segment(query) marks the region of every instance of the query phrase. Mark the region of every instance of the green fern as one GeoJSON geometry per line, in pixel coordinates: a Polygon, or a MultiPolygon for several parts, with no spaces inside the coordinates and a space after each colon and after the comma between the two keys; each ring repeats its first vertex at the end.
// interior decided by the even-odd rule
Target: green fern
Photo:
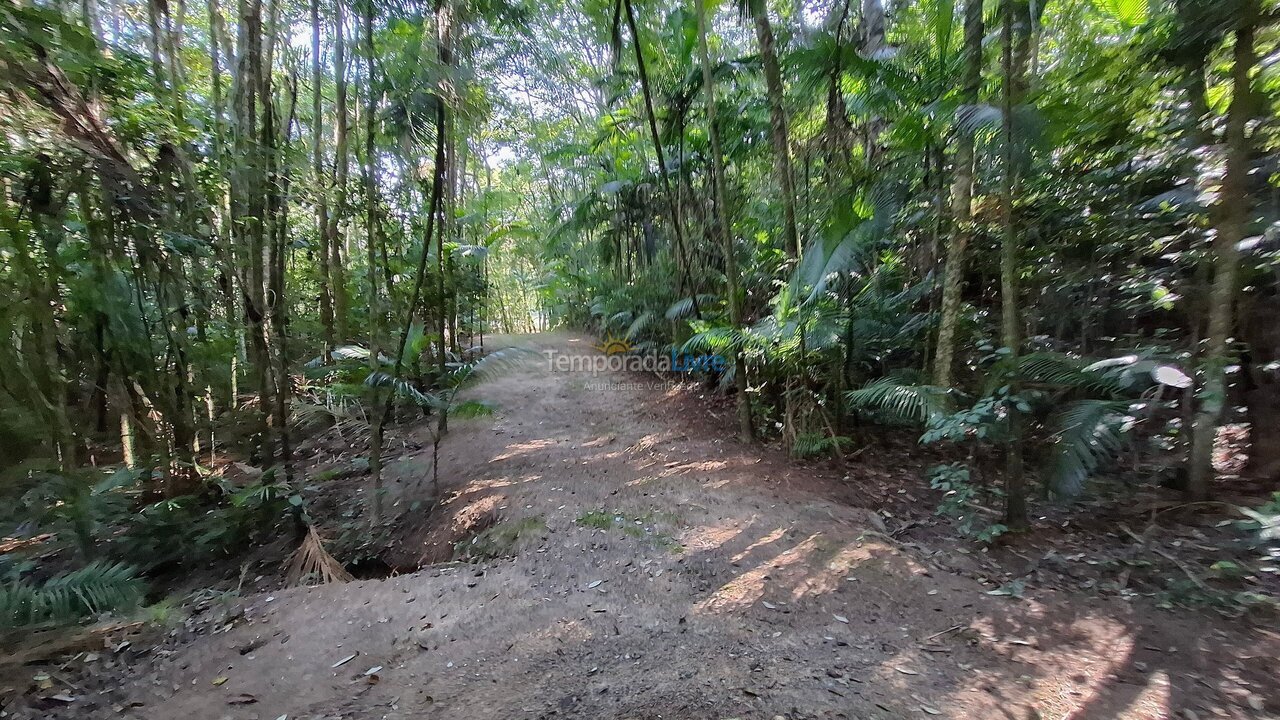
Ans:
{"type": "Polygon", "coordinates": [[[1023,383],[1051,386],[1058,389],[1073,391],[1082,391],[1111,398],[1119,397],[1125,394],[1126,388],[1115,374],[1083,359],[1061,353],[1037,352],[1018,357],[1015,361],[1018,378],[1023,383]]]}
{"type": "Polygon", "coordinates": [[[143,581],[135,576],[133,568],[119,563],[94,562],[82,568],[51,579],[38,586],[22,581],[13,582],[0,587],[0,627],[20,627],[44,623],[63,624],[111,611],[135,609],[142,601],[145,589],[143,581]]]}
{"type": "MultiPolygon", "coordinates": [[[[678,320],[687,318],[693,315],[693,297],[685,297],[670,305],[665,312],[664,317],[669,320],[678,320]]],[[[717,296],[708,294],[699,294],[697,299],[700,310],[717,303],[717,296]]]]}
{"type": "Polygon", "coordinates": [[[681,352],[686,354],[713,353],[725,355],[731,355],[748,344],[749,338],[746,332],[727,326],[713,326],[703,323],[702,329],[690,338],[681,348],[681,352]]]}
{"type": "Polygon", "coordinates": [[[658,319],[656,315],[650,312],[644,312],[635,318],[630,324],[622,336],[627,340],[632,341],[639,339],[647,329],[656,325],[658,319]]]}
{"type": "Polygon", "coordinates": [[[865,411],[882,412],[904,420],[927,423],[951,412],[951,389],[929,385],[907,385],[888,380],[878,380],[860,389],[847,392],[845,396],[850,407],[865,411]]]}
{"type": "Polygon", "coordinates": [[[1078,495],[1089,476],[1124,448],[1129,421],[1127,401],[1095,400],[1080,400],[1066,404],[1053,413],[1048,424],[1054,431],[1051,453],[1052,458],[1048,466],[1050,486],[1057,492],[1066,495],[1078,495]]]}
{"type": "Polygon", "coordinates": [[[842,450],[851,442],[849,438],[843,437],[833,437],[820,433],[809,432],[798,434],[792,444],[791,453],[794,458],[805,459],[823,455],[837,449],[842,450]]]}

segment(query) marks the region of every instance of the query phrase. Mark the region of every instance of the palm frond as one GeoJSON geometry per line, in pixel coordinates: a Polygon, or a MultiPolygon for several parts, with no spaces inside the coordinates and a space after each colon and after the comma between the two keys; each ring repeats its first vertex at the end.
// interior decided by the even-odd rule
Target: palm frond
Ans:
{"type": "Polygon", "coordinates": [[[1052,458],[1048,467],[1051,487],[1057,492],[1066,495],[1074,495],[1080,492],[1085,481],[1103,464],[1112,458],[1124,448],[1132,418],[1127,414],[1130,404],[1126,401],[1104,400],[1078,400],[1064,405],[1050,416],[1049,426],[1055,430],[1051,448],[1052,458]]]}
{"type": "Polygon", "coordinates": [[[365,379],[365,386],[372,388],[392,388],[397,397],[409,400],[423,407],[431,407],[433,400],[429,395],[421,391],[406,379],[396,377],[390,373],[379,371],[372,371],[365,379]]]}
{"type": "Polygon", "coordinates": [[[134,568],[118,563],[112,564],[99,561],[51,579],[37,586],[19,580],[0,587],[0,627],[19,627],[43,623],[66,623],[108,612],[135,608],[140,604],[144,594],[144,582],[134,575],[134,568]]]}
{"type": "Polygon", "coordinates": [[[474,362],[464,366],[466,372],[454,371],[458,376],[456,384],[461,385],[473,380],[483,380],[514,372],[526,367],[528,363],[540,356],[539,352],[531,348],[522,346],[512,346],[490,352],[474,362]]]}
{"type": "Polygon", "coordinates": [[[904,420],[926,423],[951,412],[951,389],[929,385],[904,385],[889,379],[883,379],[871,383],[860,389],[847,392],[845,397],[851,407],[865,411],[883,412],[904,420]]]}
{"type": "Polygon", "coordinates": [[[710,353],[729,355],[735,353],[748,343],[748,335],[743,331],[727,326],[716,325],[706,327],[689,338],[681,348],[681,352],[687,354],[710,353]]]}
{"type": "Polygon", "coordinates": [[[654,313],[648,312],[644,312],[635,318],[628,327],[624,333],[624,338],[629,341],[639,339],[647,329],[656,324],[658,318],[654,313]]]}
{"type": "MultiPolygon", "coordinates": [[[[1116,375],[1095,369],[1084,359],[1060,353],[1048,352],[1038,352],[1020,356],[1016,360],[1016,370],[1019,381],[1029,383],[1053,386],[1063,389],[1099,394],[1109,398],[1121,397],[1125,392],[1126,388],[1116,375]]],[[[998,378],[995,382],[1004,382],[998,378]]]]}
{"type": "Polygon", "coordinates": [[[299,547],[290,558],[286,575],[286,583],[290,586],[301,586],[317,581],[322,584],[351,582],[354,578],[324,547],[323,542],[313,525],[311,526],[299,547]]]}
{"type": "MultiPolygon", "coordinates": [[[[693,312],[693,297],[687,297],[679,300],[669,306],[665,313],[665,318],[669,320],[677,320],[686,318],[692,316],[693,312]]],[[[706,294],[699,294],[697,298],[700,308],[708,306],[717,301],[718,298],[714,295],[706,294]]]]}

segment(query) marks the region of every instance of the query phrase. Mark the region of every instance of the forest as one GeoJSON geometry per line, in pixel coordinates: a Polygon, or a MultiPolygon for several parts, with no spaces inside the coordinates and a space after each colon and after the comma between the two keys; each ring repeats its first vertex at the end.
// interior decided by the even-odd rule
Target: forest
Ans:
{"type": "MultiPolygon", "coordinates": [[[[702,357],[660,378],[708,416],[720,453],[766,453],[777,474],[844,476],[840,497],[911,498],[906,514],[863,499],[886,543],[898,543],[916,527],[946,527],[927,542],[1015,561],[1061,541],[1063,529],[1094,522],[1090,543],[1137,543],[1168,574],[1140,594],[1163,607],[1240,618],[1272,617],[1280,602],[1280,4],[1270,0],[450,0],[0,0],[0,496],[0,634],[17,638],[190,606],[202,587],[246,597],[252,566],[290,586],[399,575],[444,562],[508,557],[548,520],[513,516],[511,498],[485,524],[456,529],[468,485],[506,455],[486,458],[469,434],[552,398],[502,390],[537,361],[534,347],[576,332],[607,354],[702,357]],[[409,563],[390,559],[408,545],[437,534],[454,550],[409,563]]],[[[614,516],[586,511],[571,525],[607,534],[614,516]]],[[[1119,594],[1151,563],[1126,556],[1119,594]]],[[[652,535],[694,548],[692,525],[652,535]]],[[[1252,695],[1239,709],[1280,711],[1279,699],[1252,695]]],[[[644,536],[665,515],[660,507],[634,521],[644,536]]],[[[1022,595],[1026,578],[996,583],[999,596],[1022,595]]],[[[617,414],[649,399],[616,394],[617,414]]],[[[31,705],[80,715],[71,700],[31,705]]],[[[953,717],[987,716],[958,705],[953,717]]]]}

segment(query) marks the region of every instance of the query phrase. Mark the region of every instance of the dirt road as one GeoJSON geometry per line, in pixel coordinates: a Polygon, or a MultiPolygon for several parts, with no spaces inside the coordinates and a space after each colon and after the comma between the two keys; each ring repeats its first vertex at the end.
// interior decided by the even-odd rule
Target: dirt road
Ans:
{"type": "MultiPolygon", "coordinates": [[[[495,416],[455,422],[442,450],[443,505],[432,518],[421,517],[430,451],[410,453],[393,464],[393,499],[408,529],[430,522],[448,529],[404,534],[420,544],[397,549],[405,557],[439,558],[443,541],[498,523],[477,541],[510,555],[480,563],[431,565],[411,575],[252,596],[223,632],[201,636],[150,666],[127,692],[137,704],[124,715],[143,718],[668,718],[1069,718],[1257,717],[1276,690],[1269,683],[1275,647],[1261,648],[1255,635],[1207,627],[1195,615],[1167,613],[1142,604],[1027,589],[1024,599],[991,594],[954,547],[920,548],[890,538],[875,512],[832,501],[817,480],[773,450],[737,444],[730,413],[704,411],[652,376],[551,373],[537,363],[477,385],[469,394],[497,406],[495,416]],[[1237,660],[1226,666],[1217,659],[1225,646],[1237,660]]],[[[544,335],[527,342],[561,352],[592,352],[586,338],[544,335]]]]}

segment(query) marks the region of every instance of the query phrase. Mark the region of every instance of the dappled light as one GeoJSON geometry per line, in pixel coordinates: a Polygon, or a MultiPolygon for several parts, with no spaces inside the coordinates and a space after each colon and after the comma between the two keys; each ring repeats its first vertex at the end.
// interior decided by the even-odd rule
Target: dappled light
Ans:
{"type": "Polygon", "coordinates": [[[1280,452],[1280,0],[737,0],[436,0],[428,4],[383,0],[9,0],[0,22],[0,720],[681,719],[1249,720],[1279,716],[1280,452]]]}

